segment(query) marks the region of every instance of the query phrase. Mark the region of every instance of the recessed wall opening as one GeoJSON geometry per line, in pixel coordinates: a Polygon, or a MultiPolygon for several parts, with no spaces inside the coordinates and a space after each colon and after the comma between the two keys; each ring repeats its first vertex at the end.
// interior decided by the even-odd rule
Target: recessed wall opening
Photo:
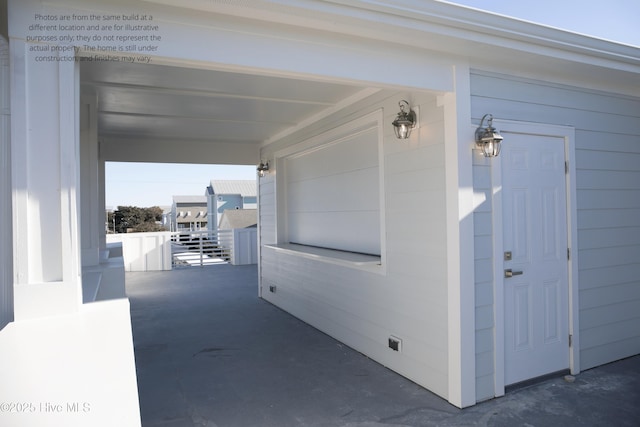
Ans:
{"type": "Polygon", "coordinates": [[[291,243],[380,256],[381,252],[380,190],[380,177],[378,128],[372,127],[328,143],[285,158],[286,195],[288,239],[291,243]]]}
{"type": "Polygon", "coordinates": [[[271,247],[304,257],[382,272],[385,242],[384,199],[383,111],[378,109],[274,154],[279,172],[277,183],[278,193],[278,219],[279,229],[277,243],[271,247]]]}

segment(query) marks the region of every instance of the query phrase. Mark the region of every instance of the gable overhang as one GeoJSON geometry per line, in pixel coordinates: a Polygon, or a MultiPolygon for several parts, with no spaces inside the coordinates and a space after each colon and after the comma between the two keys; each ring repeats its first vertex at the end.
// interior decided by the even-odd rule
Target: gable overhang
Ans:
{"type": "MultiPolygon", "coordinates": [[[[179,7],[258,21],[297,27],[307,32],[316,31],[343,37],[348,36],[386,45],[391,44],[404,47],[398,50],[411,48],[433,57],[437,55],[452,60],[463,59],[473,66],[481,66],[494,70],[508,70],[527,75],[547,76],[559,83],[583,84],[593,88],[640,96],[637,77],[640,72],[640,48],[580,34],[459,5],[438,1],[367,1],[363,0],[314,2],[266,1],[251,2],[250,6],[242,4],[223,4],[200,0],[184,0],[179,7]]],[[[146,0],[151,3],[170,5],[171,0],[146,0]]],[[[406,70],[408,65],[400,62],[396,64],[398,72],[406,70]]]]}

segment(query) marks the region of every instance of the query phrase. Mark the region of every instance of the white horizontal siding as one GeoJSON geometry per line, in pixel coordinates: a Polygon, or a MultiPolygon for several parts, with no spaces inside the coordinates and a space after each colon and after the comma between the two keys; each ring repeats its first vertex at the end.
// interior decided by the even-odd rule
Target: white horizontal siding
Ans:
{"type": "MultiPolygon", "coordinates": [[[[356,119],[381,108],[384,112],[383,133],[384,208],[381,216],[386,234],[382,257],[384,263],[381,272],[371,272],[307,258],[263,246],[261,272],[264,298],[368,356],[446,398],[448,394],[446,234],[444,179],[443,113],[432,94],[414,95],[412,104],[419,107],[421,122],[409,140],[401,141],[395,138],[390,124],[399,110],[397,104],[400,99],[409,99],[408,95],[385,92],[361,102],[340,115],[356,119]],[[402,352],[394,352],[388,348],[388,338],[392,335],[402,339],[402,352]],[[269,285],[276,285],[276,293],[269,292],[269,285]]],[[[300,134],[266,147],[261,155],[266,158],[281,150],[340,125],[346,120],[337,115],[300,134]]],[[[261,208],[262,236],[274,236],[279,219],[269,217],[276,196],[266,187],[259,201],[268,203],[269,209],[261,208]]]]}
{"type": "Polygon", "coordinates": [[[492,259],[493,249],[493,231],[491,221],[492,210],[491,199],[492,184],[490,162],[478,155],[474,155],[473,173],[475,209],[474,219],[475,293],[475,311],[476,391],[476,400],[481,401],[495,397],[494,328],[493,265],[492,259]]]}
{"type": "MultiPolygon", "coordinates": [[[[640,135],[640,122],[639,118],[640,100],[629,97],[550,84],[545,82],[516,79],[508,76],[473,73],[471,77],[472,87],[472,116],[479,121],[483,114],[490,111],[494,117],[506,120],[526,121],[539,123],[574,126],[576,130],[576,146],[583,149],[580,132],[593,132],[601,135],[600,142],[594,149],[605,152],[607,146],[620,135],[635,136],[640,135]]],[[[638,151],[637,146],[634,152],[638,151]]]]}
{"type": "Polygon", "coordinates": [[[372,116],[355,128],[347,126],[309,141],[310,148],[286,156],[281,163],[284,168],[285,184],[283,188],[286,201],[286,235],[289,242],[333,249],[379,255],[381,251],[381,238],[382,232],[380,218],[381,185],[379,156],[382,127],[372,116]],[[366,130],[360,130],[360,125],[367,126],[366,130]]]}
{"type": "Polygon", "coordinates": [[[277,242],[276,233],[276,202],[275,179],[275,174],[272,172],[259,179],[259,218],[260,224],[259,235],[261,244],[273,244],[277,242]]]}
{"type": "Polygon", "coordinates": [[[447,390],[439,389],[433,384],[446,384],[446,371],[440,367],[447,367],[447,354],[437,343],[446,341],[446,328],[436,328],[430,336],[424,329],[433,317],[446,317],[445,307],[433,303],[427,298],[391,292],[383,277],[375,274],[370,274],[344,267],[329,265],[306,259],[265,247],[263,251],[263,262],[262,269],[264,289],[274,283],[277,287],[275,293],[263,292],[265,298],[297,317],[385,365],[444,396],[447,390]],[[403,341],[402,353],[392,352],[386,345],[390,335],[399,336],[403,341]]]}
{"type": "Polygon", "coordinates": [[[578,244],[578,267],[580,343],[580,368],[585,369],[640,353],[640,219],[640,99],[488,73],[474,72],[471,77],[472,87],[472,117],[477,120],[488,112],[501,119],[573,126],[576,130],[576,177],[578,244]]]}

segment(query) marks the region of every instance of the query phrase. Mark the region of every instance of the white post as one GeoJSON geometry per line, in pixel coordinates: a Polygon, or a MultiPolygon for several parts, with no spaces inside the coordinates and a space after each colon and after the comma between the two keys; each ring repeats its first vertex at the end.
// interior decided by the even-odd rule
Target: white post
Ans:
{"type": "Polygon", "coordinates": [[[200,266],[203,267],[203,235],[200,233],[198,234],[199,244],[200,262],[200,266]]]}
{"type": "MultiPolygon", "coordinates": [[[[106,192],[105,189],[105,161],[99,156],[100,150],[98,141],[98,209],[98,213],[105,223],[107,220],[106,214],[105,197],[106,192]]],[[[99,247],[102,249],[106,248],[106,230],[103,230],[99,235],[99,247]]],[[[114,217],[113,229],[115,234],[115,215],[114,217]]]]}
{"type": "Polygon", "coordinates": [[[12,87],[11,143],[13,208],[15,320],[20,320],[76,312],[82,303],[80,268],[77,194],[79,155],[79,66],[73,61],[36,62],[37,52],[29,52],[29,44],[19,39],[12,39],[10,47],[12,87]]]}
{"type": "Polygon", "coordinates": [[[10,105],[9,90],[10,86],[9,59],[9,43],[0,35],[0,236],[4,236],[0,240],[0,329],[13,320],[13,266],[12,249],[13,245],[11,237],[12,224],[11,219],[11,173],[10,140],[10,105]]]}
{"type": "Polygon", "coordinates": [[[104,219],[105,213],[104,209],[99,207],[105,203],[100,204],[100,173],[98,155],[97,118],[95,97],[85,96],[81,97],[80,110],[80,163],[81,225],[82,259],[82,266],[91,266],[99,264],[99,256],[101,236],[105,234],[104,219]]]}
{"type": "Polygon", "coordinates": [[[469,68],[462,66],[454,68],[455,78],[455,91],[445,94],[442,99],[445,115],[445,143],[447,195],[447,265],[449,290],[448,294],[449,390],[448,401],[461,408],[476,404],[475,386],[475,287],[474,264],[473,191],[472,158],[473,138],[469,136],[469,125],[471,118],[469,68]]]}

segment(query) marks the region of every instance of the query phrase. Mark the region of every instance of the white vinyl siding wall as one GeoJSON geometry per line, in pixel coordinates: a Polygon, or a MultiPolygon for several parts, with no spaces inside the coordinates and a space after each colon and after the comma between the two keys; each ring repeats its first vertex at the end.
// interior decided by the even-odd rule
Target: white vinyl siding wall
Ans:
{"type": "Polygon", "coordinates": [[[285,166],[286,186],[287,228],[288,240],[293,243],[377,255],[381,253],[380,193],[379,142],[379,129],[375,127],[337,141],[331,141],[320,146],[286,158],[285,166]]]}
{"type": "Polygon", "coordinates": [[[492,190],[491,173],[491,160],[483,157],[479,152],[475,152],[473,157],[474,203],[475,208],[473,216],[474,230],[475,282],[475,299],[476,313],[475,317],[476,385],[476,401],[482,401],[495,397],[494,377],[495,373],[494,352],[494,298],[493,289],[494,277],[492,256],[493,252],[492,190]]]}
{"type": "Polygon", "coordinates": [[[258,180],[259,204],[259,211],[258,213],[259,227],[258,231],[259,235],[259,241],[261,245],[277,244],[276,231],[276,193],[275,189],[276,177],[274,172],[266,174],[258,180]]]}
{"type": "MultiPolygon", "coordinates": [[[[478,122],[484,113],[490,112],[499,119],[571,126],[575,127],[578,248],[571,248],[578,256],[580,370],[586,369],[640,353],[640,99],[618,95],[483,72],[474,72],[471,76],[472,100],[472,118],[478,122]]],[[[477,238],[477,245],[486,246],[488,242],[483,243],[477,238]]]]}
{"type": "Polygon", "coordinates": [[[275,170],[260,181],[261,282],[263,298],[379,362],[446,398],[448,394],[447,285],[444,149],[444,114],[433,95],[413,93],[413,105],[419,107],[421,123],[410,139],[402,141],[396,139],[390,124],[398,112],[397,102],[410,94],[381,92],[316,125],[313,131],[307,130],[262,149],[262,158],[273,159],[274,153],[344,124],[383,109],[383,132],[384,208],[382,214],[386,237],[382,258],[386,261],[380,271],[369,271],[302,256],[264,245],[274,242],[279,219],[274,217],[276,200],[282,197],[272,182],[283,170],[275,170]],[[388,338],[392,335],[402,339],[402,350],[398,353],[388,348],[388,338]],[[276,286],[276,293],[268,291],[271,285],[276,286]]]}

